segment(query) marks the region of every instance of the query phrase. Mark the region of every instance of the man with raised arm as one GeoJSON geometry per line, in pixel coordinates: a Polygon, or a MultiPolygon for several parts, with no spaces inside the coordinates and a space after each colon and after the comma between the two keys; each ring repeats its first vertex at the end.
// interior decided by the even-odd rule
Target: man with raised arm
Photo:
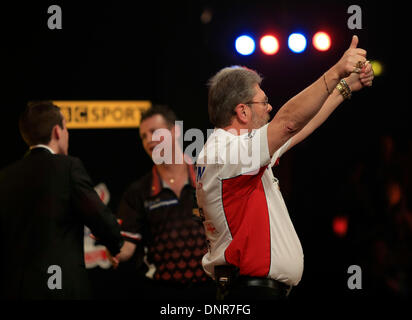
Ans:
{"type": "Polygon", "coordinates": [[[254,70],[236,66],[222,69],[209,81],[209,117],[216,128],[205,144],[197,160],[197,200],[204,222],[209,249],[203,260],[205,271],[217,281],[219,299],[284,299],[292,287],[300,282],[303,270],[303,254],[301,245],[290,218],[276,180],[271,170],[283,153],[304,139],[323,123],[339,104],[363,87],[372,85],[373,73],[371,66],[366,59],[366,51],[357,47],[359,37],[353,36],[350,46],[339,61],[312,84],[283,105],[269,123],[269,113],[272,109],[267,97],[260,86],[262,79],[254,70]]]}

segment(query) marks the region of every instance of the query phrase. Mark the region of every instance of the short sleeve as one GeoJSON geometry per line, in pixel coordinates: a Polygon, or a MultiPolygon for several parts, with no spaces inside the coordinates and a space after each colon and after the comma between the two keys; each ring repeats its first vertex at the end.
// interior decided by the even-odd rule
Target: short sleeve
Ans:
{"type": "Polygon", "coordinates": [[[221,168],[221,178],[231,177],[243,174],[253,174],[258,172],[260,168],[270,164],[270,158],[267,135],[267,125],[266,125],[258,129],[253,130],[247,133],[239,135],[234,135],[229,132],[219,135],[219,159],[222,165],[221,168]]]}
{"type": "Polygon", "coordinates": [[[290,144],[293,138],[294,137],[292,137],[274,153],[271,159],[270,163],[270,167],[273,167],[280,158],[286,151],[290,144]]]}

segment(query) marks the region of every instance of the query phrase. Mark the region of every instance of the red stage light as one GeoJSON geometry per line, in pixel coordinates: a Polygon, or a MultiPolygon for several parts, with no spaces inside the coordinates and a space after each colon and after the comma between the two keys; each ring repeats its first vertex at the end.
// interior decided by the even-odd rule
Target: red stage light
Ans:
{"type": "Polygon", "coordinates": [[[331,39],[329,35],[326,32],[320,31],[313,36],[313,45],[317,50],[322,51],[326,51],[330,49],[331,45],[331,39]]]}
{"type": "Polygon", "coordinates": [[[336,235],[340,237],[344,237],[346,235],[348,228],[348,218],[345,216],[336,216],[338,217],[334,217],[332,224],[333,230],[336,235]]]}
{"type": "Polygon", "coordinates": [[[273,55],[277,53],[279,49],[279,42],[275,36],[271,35],[266,35],[262,37],[260,41],[260,47],[263,53],[267,54],[268,55],[273,55]]]}

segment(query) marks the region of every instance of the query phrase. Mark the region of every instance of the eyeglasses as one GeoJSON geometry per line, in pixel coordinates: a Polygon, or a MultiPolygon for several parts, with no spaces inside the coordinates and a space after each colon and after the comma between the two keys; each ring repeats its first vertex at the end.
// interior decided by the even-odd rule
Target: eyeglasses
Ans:
{"type": "Polygon", "coordinates": [[[266,101],[252,101],[245,103],[246,105],[251,104],[263,104],[265,108],[266,107],[267,107],[269,103],[268,99],[264,100],[266,101]]]}

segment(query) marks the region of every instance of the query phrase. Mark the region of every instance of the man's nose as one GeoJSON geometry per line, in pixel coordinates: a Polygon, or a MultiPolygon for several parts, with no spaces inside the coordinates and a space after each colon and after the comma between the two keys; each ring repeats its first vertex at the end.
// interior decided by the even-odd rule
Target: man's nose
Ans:
{"type": "Polygon", "coordinates": [[[268,112],[271,112],[272,111],[272,107],[270,103],[268,103],[268,112]]]}

